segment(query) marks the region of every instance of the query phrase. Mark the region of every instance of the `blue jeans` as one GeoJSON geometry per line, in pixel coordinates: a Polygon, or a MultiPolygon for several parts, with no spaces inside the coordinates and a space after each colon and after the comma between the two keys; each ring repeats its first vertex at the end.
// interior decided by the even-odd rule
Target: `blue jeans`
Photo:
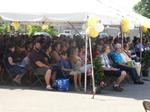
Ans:
{"type": "Polygon", "coordinates": [[[118,65],[116,66],[122,70],[126,71],[128,74],[129,72],[129,74],[134,82],[138,80],[138,74],[135,68],[121,65],[118,65]]]}

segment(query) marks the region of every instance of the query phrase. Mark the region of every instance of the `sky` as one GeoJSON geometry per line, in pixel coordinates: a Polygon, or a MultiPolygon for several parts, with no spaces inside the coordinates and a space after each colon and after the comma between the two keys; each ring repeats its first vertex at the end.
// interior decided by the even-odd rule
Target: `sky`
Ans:
{"type": "Polygon", "coordinates": [[[119,7],[124,9],[125,10],[132,11],[133,10],[133,6],[141,0],[101,0],[104,1],[110,5],[116,6],[118,8],[119,7]],[[113,4],[112,5],[112,3],[113,3],[113,4]]]}

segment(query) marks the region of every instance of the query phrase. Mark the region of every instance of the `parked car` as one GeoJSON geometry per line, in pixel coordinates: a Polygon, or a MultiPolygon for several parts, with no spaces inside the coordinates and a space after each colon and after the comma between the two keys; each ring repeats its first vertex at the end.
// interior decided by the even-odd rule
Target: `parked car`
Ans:
{"type": "Polygon", "coordinates": [[[34,35],[41,35],[50,36],[47,32],[35,32],[34,35]]]}

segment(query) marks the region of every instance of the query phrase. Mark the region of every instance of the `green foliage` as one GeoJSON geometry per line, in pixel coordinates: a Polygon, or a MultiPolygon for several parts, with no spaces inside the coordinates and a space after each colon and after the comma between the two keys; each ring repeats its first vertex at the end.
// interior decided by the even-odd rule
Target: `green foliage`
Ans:
{"type": "Polygon", "coordinates": [[[102,68],[101,59],[100,57],[96,57],[93,61],[94,69],[94,73],[96,85],[98,85],[100,81],[104,80],[104,73],[102,68]]]}
{"type": "Polygon", "coordinates": [[[28,32],[32,35],[36,32],[41,32],[42,31],[41,26],[37,25],[32,25],[30,30],[29,31],[31,32],[28,32]]]}
{"type": "Polygon", "coordinates": [[[50,27],[46,30],[41,30],[48,33],[52,36],[54,36],[58,35],[58,33],[54,28],[49,26],[50,27]]]}
{"type": "Polygon", "coordinates": [[[138,13],[146,17],[150,18],[150,1],[148,0],[141,0],[141,1],[137,3],[134,7],[134,10],[138,13]]]}
{"type": "Polygon", "coordinates": [[[2,34],[4,30],[4,27],[1,23],[0,25],[0,33],[2,34]]]}
{"type": "MultiPolygon", "coordinates": [[[[22,25],[22,27],[21,25],[17,31],[19,33],[29,33],[27,34],[32,35],[36,32],[46,32],[50,34],[48,35],[55,36],[59,33],[53,28],[54,27],[49,26],[48,29],[43,30],[41,25],[25,25],[27,26],[22,25]]],[[[8,34],[12,33],[16,31],[11,27],[10,23],[6,22],[4,23],[0,23],[0,34],[5,35],[10,35],[8,34]]]]}
{"type": "Polygon", "coordinates": [[[42,26],[38,25],[29,25],[25,28],[27,29],[27,33],[30,35],[32,35],[36,32],[46,32],[50,34],[52,36],[53,36],[57,35],[57,31],[53,28],[49,26],[49,28],[48,29],[44,29],[43,31],[42,26]]]}
{"type": "MultiPolygon", "coordinates": [[[[141,1],[137,3],[134,7],[134,10],[138,13],[146,17],[150,18],[150,0],[141,0],[141,1]]],[[[149,40],[150,36],[150,32],[149,31],[145,33],[144,34],[144,35],[147,39],[147,36],[149,40]]]]}
{"type": "Polygon", "coordinates": [[[149,30],[145,33],[143,33],[143,37],[147,39],[149,42],[150,40],[150,30],[148,29],[149,30]]]}
{"type": "Polygon", "coordinates": [[[1,23],[0,26],[0,34],[6,34],[7,32],[8,27],[10,27],[9,24],[10,23],[4,22],[6,23],[1,23]]]}
{"type": "Polygon", "coordinates": [[[144,57],[142,61],[143,61],[143,65],[144,65],[143,69],[146,70],[150,67],[150,51],[146,51],[144,54],[144,57]]]}
{"type": "Polygon", "coordinates": [[[26,33],[26,29],[24,27],[20,27],[17,32],[22,33],[26,33]]]}

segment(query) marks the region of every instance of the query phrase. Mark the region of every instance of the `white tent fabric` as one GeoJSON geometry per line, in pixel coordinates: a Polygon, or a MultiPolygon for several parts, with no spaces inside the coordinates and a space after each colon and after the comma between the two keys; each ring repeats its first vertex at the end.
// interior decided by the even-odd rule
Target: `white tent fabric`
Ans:
{"type": "Polygon", "coordinates": [[[0,17],[4,20],[12,21],[16,20],[21,21],[42,21],[45,16],[49,21],[55,21],[68,22],[66,21],[73,22],[82,22],[86,21],[87,17],[87,16],[94,15],[98,17],[102,22],[103,24],[108,25],[120,25],[120,20],[124,17],[128,18],[135,26],[140,26],[140,24],[144,22],[150,25],[150,20],[147,18],[133,12],[128,12],[124,11],[121,9],[117,9],[106,4],[101,0],[40,0],[36,1],[32,0],[20,0],[22,1],[16,0],[2,0],[0,6],[0,17]]]}
{"type": "Polygon", "coordinates": [[[123,15],[124,13],[123,17],[127,18],[130,22],[131,23],[136,27],[140,27],[143,23],[146,23],[150,29],[150,19],[147,18],[141,15],[134,12],[128,12],[120,10],[120,13],[121,11],[123,15]]]}
{"type": "Polygon", "coordinates": [[[3,20],[12,21],[16,20],[21,21],[41,21],[42,20],[42,16],[40,15],[33,14],[29,14],[15,13],[0,13],[0,16],[3,20]]]}
{"type": "Polygon", "coordinates": [[[0,7],[0,16],[5,20],[9,20],[28,21],[37,21],[41,20],[44,16],[51,20],[66,21],[74,21],[72,22],[79,21],[85,21],[87,18],[87,16],[94,15],[98,16],[100,20],[101,20],[103,24],[114,25],[119,25],[120,23],[120,16],[118,15],[112,10],[99,4],[96,0],[44,0],[32,1],[28,0],[24,1],[13,0],[13,1],[8,0],[4,0],[2,4],[0,7]],[[8,8],[5,7],[7,6],[8,8]]]}
{"type": "Polygon", "coordinates": [[[147,18],[141,15],[134,12],[131,12],[130,15],[133,19],[134,18],[137,23],[138,23],[137,26],[138,28],[141,24],[145,23],[149,26],[147,27],[150,28],[150,19],[147,18]]]}
{"type": "Polygon", "coordinates": [[[116,9],[116,7],[112,5],[107,5],[109,4],[102,0],[97,0],[98,2],[111,9],[115,11],[114,12],[118,13],[120,16],[127,18],[130,22],[131,23],[136,27],[138,27],[142,24],[144,23],[148,24],[149,29],[150,27],[150,19],[143,16],[132,11],[133,12],[124,10],[120,7],[119,9],[119,5],[116,9]]]}

